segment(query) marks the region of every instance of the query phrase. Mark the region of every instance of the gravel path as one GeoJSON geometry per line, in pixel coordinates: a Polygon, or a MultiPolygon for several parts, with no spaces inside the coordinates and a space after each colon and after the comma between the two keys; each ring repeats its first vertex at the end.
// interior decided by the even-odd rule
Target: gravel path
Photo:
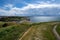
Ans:
{"type": "Polygon", "coordinates": [[[60,40],[60,37],[56,30],[57,26],[56,24],[53,29],[53,33],[54,33],[57,39],[58,40],[60,40]]]}
{"type": "Polygon", "coordinates": [[[42,30],[46,30],[47,29],[43,26],[39,26],[41,25],[37,26],[34,26],[25,33],[24,34],[19,40],[40,40],[47,39],[42,36],[42,30]]]}
{"type": "Polygon", "coordinates": [[[32,27],[28,29],[19,40],[22,40],[29,32],[32,28],[32,27]]]}

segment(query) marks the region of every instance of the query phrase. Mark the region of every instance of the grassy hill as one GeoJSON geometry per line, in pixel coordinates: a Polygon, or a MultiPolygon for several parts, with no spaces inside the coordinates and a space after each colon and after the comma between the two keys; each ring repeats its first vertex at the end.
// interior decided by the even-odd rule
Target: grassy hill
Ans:
{"type": "MultiPolygon", "coordinates": [[[[24,40],[57,40],[53,32],[53,28],[55,23],[57,24],[58,22],[46,22],[48,23],[44,22],[46,23],[37,23],[33,24],[31,30],[21,39],[24,40]]],[[[59,24],[60,24],[60,23],[59,23],[59,24]]]]}
{"type": "Polygon", "coordinates": [[[8,22],[0,22],[0,40],[18,40],[24,33],[26,31],[30,28],[30,24],[24,23],[18,24],[20,23],[8,22]],[[5,24],[8,25],[4,27],[3,25],[5,24]]]}
{"type": "MultiPolygon", "coordinates": [[[[24,36],[21,40],[57,40],[51,29],[52,30],[54,26],[54,24],[57,24],[58,22],[42,22],[42,23],[32,23],[32,24],[25,22],[24,23],[16,23],[16,22],[0,22],[0,40],[19,40],[22,36],[24,36]],[[24,36],[25,33],[27,32],[27,34],[24,36]],[[5,26],[2,25],[6,24],[5,26]],[[30,30],[28,30],[29,28],[30,30]],[[31,28],[31,29],[30,28],[31,28]],[[28,32],[27,31],[28,31],[28,32]]],[[[59,30],[60,30],[59,27],[60,27],[60,25],[59,25],[59,27],[57,28],[58,30],[56,30],[60,32],[59,30]]],[[[60,24],[60,23],[59,23],[60,24]]],[[[59,34],[60,34],[60,33],[59,34]]]]}

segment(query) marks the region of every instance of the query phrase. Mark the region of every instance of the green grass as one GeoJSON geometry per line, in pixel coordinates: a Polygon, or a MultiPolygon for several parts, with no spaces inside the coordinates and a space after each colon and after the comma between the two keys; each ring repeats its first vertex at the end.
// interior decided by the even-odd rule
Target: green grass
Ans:
{"type": "Polygon", "coordinates": [[[59,24],[56,29],[56,30],[60,36],[60,24],[59,24]]]}
{"type": "MultiPolygon", "coordinates": [[[[55,36],[52,31],[52,30],[54,26],[53,24],[57,22],[51,22],[39,23],[32,23],[34,24],[26,23],[25,22],[20,24],[21,23],[9,22],[0,22],[0,40],[17,40],[21,38],[25,31],[26,32],[31,26],[32,28],[32,30],[28,33],[27,37],[26,35],[24,39],[23,37],[24,40],[27,39],[29,40],[29,37],[33,39],[31,40],[34,40],[34,37],[40,37],[40,33],[42,33],[42,37],[44,37],[41,39],[46,40],[56,40],[55,36]],[[7,23],[8,26],[4,27],[1,26],[4,24],[7,23]],[[46,29],[47,30],[44,29],[45,27],[46,29]],[[39,34],[38,35],[38,33],[39,33],[39,34]],[[32,34],[33,34],[33,35],[32,36],[32,34]]],[[[60,24],[57,28],[57,31],[60,35],[60,24]]]]}
{"type": "Polygon", "coordinates": [[[21,40],[36,40],[36,38],[40,38],[37,40],[42,40],[40,39],[45,40],[56,40],[56,38],[53,32],[52,31],[52,30],[54,26],[53,24],[56,22],[46,22],[44,23],[36,23],[32,24],[32,28],[31,31],[26,35],[28,36],[26,36],[21,40]],[[46,29],[45,30],[45,28],[46,28],[46,29]]]}
{"type": "Polygon", "coordinates": [[[6,27],[1,27],[0,30],[0,40],[18,40],[29,27],[30,29],[30,24],[25,24],[27,23],[23,24],[25,23],[19,24],[15,23],[11,22],[12,23],[8,23],[6,24],[11,24],[6,27]],[[13,24],[13,25],[12,26],[12,24],[13,24]]]}
{"type": "Polygon", "coordinates": [[[43,31],[43,36],[48,39],[45,40],[56,40],[55,36],[52,31],[53,31],[52,28],[53,30],[53,25],[49,24],[46,24],[46,28],[48,29],[43,31]]]}
{"type": "Polygon", "coordinates": [[[43,23],[37,23],[37,26],[35,23],[35,26],[39,28],[40,26],[42,35],[44,37],[43,40],[56,40],[56,38],[53,33],[52,30],[54,26],[53,24],[52,26],[53,22],[47,22],[43,23]],[[45,28],[46,28],[46,30],[42,29],[45,28]]]}

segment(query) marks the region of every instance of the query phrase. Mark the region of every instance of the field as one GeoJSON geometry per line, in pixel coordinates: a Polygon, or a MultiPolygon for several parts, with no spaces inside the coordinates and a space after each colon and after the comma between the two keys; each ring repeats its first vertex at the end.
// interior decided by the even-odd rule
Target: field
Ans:
{"type": "MultiPolygon", "coordinates": [[[[0,22],[0,40],[57,40],[56,37],[53,32],[54,24],[58,24],[57,25],[60,23],[58,22],[48,22],[36,23],[32,23],[32,24],[24,22],[25,23],[21,23],[11,22],[0,22]],[[5,25],[5,26],[2,25],[6,24],[5,25]]],[[[57,31],[60,35],[60,30],[59,32],[60,29],[60,25],[59,26],[59,27],[57,27],[58,30],[57,31]]]]}
{"type": "MultiPolygon", "coordinates": [[[[58,22],[47,22],[43,23],[36,23],[32,24],[32,28],[31,29],[22,39],[23,40],[57,40],[57,39],[53,32],[54,25],[57,24],[58,26],[58,22]]],[[[60,23],[59,22],[59,24],[60,24],[60,23]]],[[[59,30],[60,30],[60,29],[59,28],[59,30]]]]}
{"type": "Polygon", "coordinates": [[[23,24],[25,23],[18,24],[20,23],[10,22],[0,22],[0,40],[18,40],[24,33],[24,32],[30,28],[30,24],[25,24],[27,23],[23,24]],[[2,25],[7,24],[4,26],[2,25]]]}

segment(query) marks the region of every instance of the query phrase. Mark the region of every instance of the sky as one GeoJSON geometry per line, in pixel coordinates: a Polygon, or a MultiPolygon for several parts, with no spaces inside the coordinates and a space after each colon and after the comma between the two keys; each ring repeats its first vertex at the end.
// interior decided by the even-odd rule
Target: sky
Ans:
{"type": "Polygon", "coordinates": [[[60,0],[0,0],[0,16],[60,16],[60,0]]]}

